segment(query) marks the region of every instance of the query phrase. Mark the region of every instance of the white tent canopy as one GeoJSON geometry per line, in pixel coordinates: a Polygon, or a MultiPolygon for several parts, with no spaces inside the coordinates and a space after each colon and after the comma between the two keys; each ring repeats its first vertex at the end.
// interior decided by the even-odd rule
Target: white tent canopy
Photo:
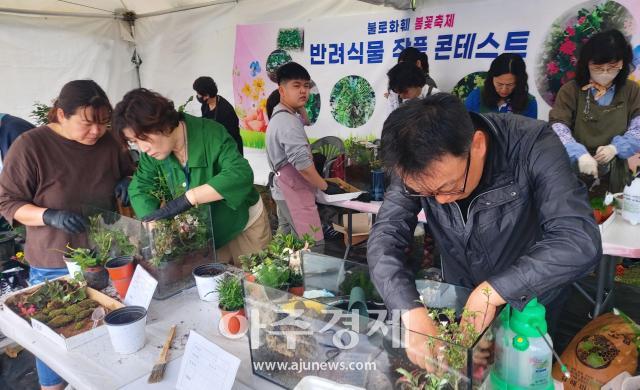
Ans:
{"type": "MultiPolygon", "coordinates": [[[[163,94],[180,104],[193,94],[191,86],[194,79],[204,74],[215,78],[222,96],[232,97],[232,84],[231,77],[235,39],[235,26],[239,24],[286,20],[301,20],[380,12],[387,5],[408,8],[412,0],[322,0],[316,1],[294,0],[220,0],[205,2],[201,0],[80,0],[74,1],[52,0],[0,0],[0,80],[2,87],[0,98],[0,112],[10,113],[27,119],[35,101],[49,104],[65,82],[75,79],[90,78],[97,81],[107,92],[114,104],[129,90],[138,86],[136,67],[132,60],[134,48],[142,60],[140,68],[140,84],[163,94]],[[135,29],[122,18],[127,10],[136,14],[135,29]]],[[[188,112],[198,108],[191,104],[188,112]]]]}

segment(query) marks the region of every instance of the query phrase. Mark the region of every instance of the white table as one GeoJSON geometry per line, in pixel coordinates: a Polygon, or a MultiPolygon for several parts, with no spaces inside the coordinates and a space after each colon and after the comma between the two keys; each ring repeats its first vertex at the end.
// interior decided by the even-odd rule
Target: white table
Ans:
{"type": "Polygon", "coordinates": [[[9,337],[41,359],[76,389],[89,390],[98,389],[145,388],[147,378],[158,356],[171,324],[178,324],[175,338],[169,353],[172,361],[168,366],[165,378],[159,385],[153,385],[152,389],[174,389],[180,364],[180,358],[183,354],[189,331],[193,329],[228,352],[241,359],[241,363],[234,386],[235,389],[280,389],[275,385],[252,374],[248,335],[234,341],[219,335],[218,326],[220,314],[216,303],[200,301],[196,289],[192,288],[164,301],[154,300],[150,305],[146,329],[146,343],[143,349],[131,355],[120,355],[114,352],[107,334],[68,352],[53,343],[36,332],[24,321],[15,319],[7,314],[5,309],[0,310],[0,330],[9,337]]]}
{"type": "Polygon", "coordinates": [[[640,258],[640,225],[632,225],[621,216],[620,211],[616,209],[615,213],[600,226],[603,251],[603,255],[596,269],[596,276],[597,282],[595,296],[590,294],[576,282],[574,286],[594,307],[593,316],[594,318],[608,310],[609,303],[613,299],[615,271],[618,257],[635,258],[640,258]]]}

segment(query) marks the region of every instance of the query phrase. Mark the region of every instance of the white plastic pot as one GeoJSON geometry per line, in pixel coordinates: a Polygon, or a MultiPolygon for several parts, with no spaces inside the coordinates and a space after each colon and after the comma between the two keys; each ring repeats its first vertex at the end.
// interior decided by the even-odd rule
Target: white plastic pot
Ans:
{"type": "Polygon", "coordinates": [[[127,306],[115,310],[106,315],[104,321],[108,330],[113,348],[117,353],[124,354],[131,354],[143,348],[145,341],[145,332],[147,313],[146,308],[139,306],[127,306]]]}
{"type": "Polygon", "coordinates": [[[194,277],[200,299],[204,301],[213,302],[217,302],[219,299],[218,294],[215,290],[219,281],[224,276],[226,269],[225,265],[213,263],[214,264],[206,264],[195,267],[192,273],[194,277]],[[216,275],[208,275],[212,271],[220,272],[216,275]]]}

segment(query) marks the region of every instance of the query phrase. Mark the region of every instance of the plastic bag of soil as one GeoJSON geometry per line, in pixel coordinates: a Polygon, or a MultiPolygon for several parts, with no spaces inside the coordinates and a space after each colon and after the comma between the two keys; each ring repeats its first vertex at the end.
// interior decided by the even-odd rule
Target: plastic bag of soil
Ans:
{"type": "Polygon", "coordinates": [[[626,371],[635,376],[638,364],[638,349],[640,345],[640,328],[636,323],[623,313],[614,308],[614,313],[608,313],[600,316],[588,323],[572,340],[561,356],[570,373],[570,380],[563,377],[558,361],[553,365],[553,376],[556,380],[563,381],[565,390],[577,390],[598,389],[622,372],[626,371]]]}

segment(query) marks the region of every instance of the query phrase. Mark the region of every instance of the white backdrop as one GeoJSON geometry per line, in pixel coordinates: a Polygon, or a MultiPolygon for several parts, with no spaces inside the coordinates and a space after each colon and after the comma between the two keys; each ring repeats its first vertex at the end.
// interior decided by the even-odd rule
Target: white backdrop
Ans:
{"type": "Polygon", "coordinates": [[[113,19],[58,17],[17,16],[0,13],[0,112],[8,113],[28,119],[34,101],[50,104],[65,83],[73,79],[92,78],[107,91],[112,100],[118,99],[136,83],[134,66],[130,63],[130,52],[129,43],[121,38],[121,23],[113,19]]]}

